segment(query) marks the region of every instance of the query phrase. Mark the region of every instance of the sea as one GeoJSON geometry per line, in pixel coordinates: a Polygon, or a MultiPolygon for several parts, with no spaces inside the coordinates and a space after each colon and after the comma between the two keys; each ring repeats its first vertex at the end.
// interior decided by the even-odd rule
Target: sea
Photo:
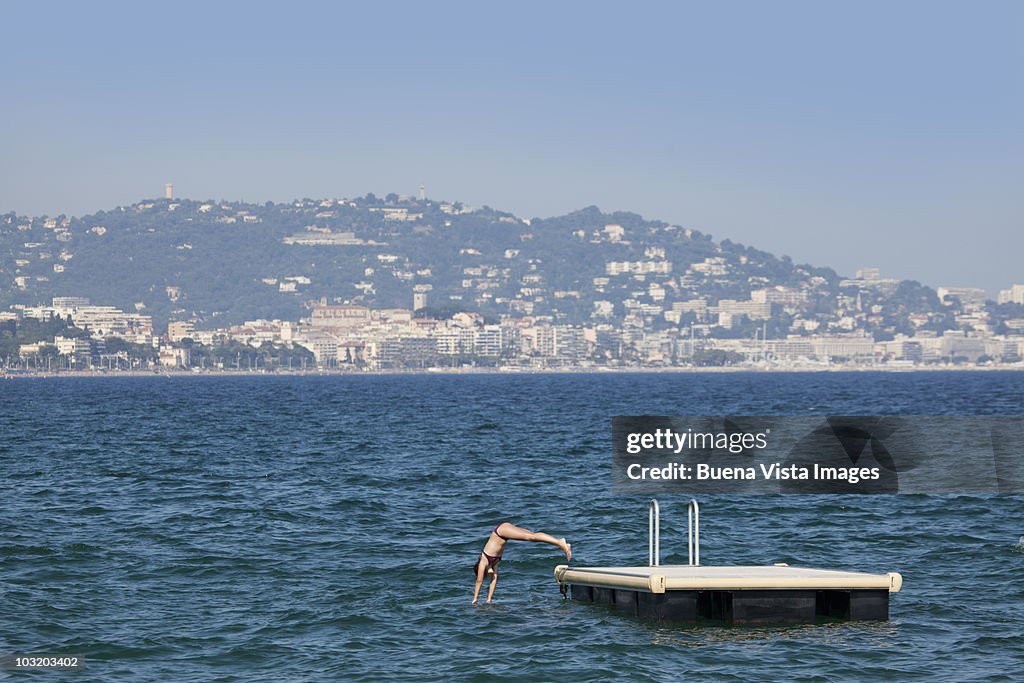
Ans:
{"type": "MultiPolygon", "coordinates": [[[[397,681],[952,680],[1019,681],[1024,679],[1024,498],[992,495],[718,495],[701,497],[701,559],[704,564],[770,564],[902,573],[903,591],[892,596],[889,621],[770,627],[672,625],[623,616],[603,606],[563,600],[551,573],[564,559],[554,546],[512,541],[506,549],[493,604],[471,605],[472,568],[492,527],[504,521],[569,539],[578,565],[647,564],[647,498],[614,494],[611,485],[611,417],[620,415],[1024,415],[1024,372],[851,373],[664,373],[297,376],[63,377],[0,379],[0,655],[76,655],[86,663],[82,671],[0,672],[14,680],[160,681],[397,681]]],[[[686,563],[686,494],[660,496],[662,563],[686,563]]]]}

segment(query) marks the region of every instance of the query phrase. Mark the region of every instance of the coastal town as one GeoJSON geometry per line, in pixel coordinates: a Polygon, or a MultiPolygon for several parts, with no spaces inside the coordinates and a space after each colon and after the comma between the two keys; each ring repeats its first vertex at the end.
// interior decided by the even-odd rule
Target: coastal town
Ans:
{"type": "Polygon", "coordinates": [[[704,368],[763,369],[897,369],[1024,367],[1024,284],[1012,284],[993,298],[982,288],[949,286],[933,288],[867,267],[847,276],[679,226],[622,212],[607,214],[594,207],[549,219],[528,219],[504,212],[418,196],[396,195],[259,204],[177,199],[168,185],[165,196],[85,217],[0,215],[0,370],[6,374],[70,372],[341,372],[479,370],[513,371],[704,368]]]}
{"type": "MultiPolygon", "coordinates": [[[[714,307],[697,301],[660,312],[670,321],[684,312],[697,313],[699,322],[667,330],[647,330],[643,326],[561,325],[524,315],[490,322],[478,313],[458,312],[445,319],[421,316],[416,309],[375,309],[360,305],[312,304],[309,316],[294,321],[253,320],[219,329],[200,330],[188,321],[171,321],[164,330],[155,330],[151,316],[92,303],[86,297],[55,297],[49,305],[18,307],[0,314],[0,325],[58,323],[66,327],[51,338],[18,345],[17,353],[0,357],[3,372],[230,371],[292,372],[472,369],[533,370],[687,368],[727,367],[753,369],[870,369],[1024,367],[1024,320],[1013,320],[1010,333],[996,334],[986,322],[981,291],[941,289],[944,299],[954,298],[964,307],[968,329],[901,335],[880,342],[857,328],[857,316],[850,316],[849,330],[769,338],[757,330],[750,338],[717,338],[716,330],[727,329],[733,316],[767,321],[774,307],[798,309],[805,299],[798,290],[762,289],[745,302],[720,302],[714,307]]],[[[1000,303],[1024,304],[1024,284],[1000,292],[1000,303]]],[[[861,286],[877,286],[870,271],[861,286]]]]}

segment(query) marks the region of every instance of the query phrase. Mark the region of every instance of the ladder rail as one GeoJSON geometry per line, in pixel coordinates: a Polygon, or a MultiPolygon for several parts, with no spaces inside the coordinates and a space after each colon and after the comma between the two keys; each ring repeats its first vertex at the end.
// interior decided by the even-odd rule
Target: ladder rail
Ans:
{"type": "Polygon", "coordinates": [[[688,504],[688,530],[689,566],[700,566],[699,506],[696,499],[691,499],[688,504]]]}
{"type": "MultiPolygon", "coordinates": [[[[688,528],[688,566],[700,566],[700,552],[699,505],[696,499],[691,499],[687,506],[688,528]]],[[[657,499],[651,499],[648,504],[648,512],[649,530],[648,539],[649,543],[648,566],[653,567],[660,567],[660,508],[657,499]]]]}
{"type": "Polygon", "coordinates": [[[656,499],[651,499],[648,505],[649,521],[649,566],[653,567],[660,566],[660,511],[658,503],[656,499]]]}

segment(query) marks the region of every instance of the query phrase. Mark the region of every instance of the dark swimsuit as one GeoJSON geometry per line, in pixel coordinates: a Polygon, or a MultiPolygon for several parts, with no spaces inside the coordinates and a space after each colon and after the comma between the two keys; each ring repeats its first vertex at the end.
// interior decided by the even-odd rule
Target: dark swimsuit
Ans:
{"type": "MultiPolygon", "coordinates": [[[[482,555],[487,559],[489,568],[495,565],[499,562],[501,558],[501,554],[496,556],[492,556],[486,553],[487,552],[482,552],[482,555]]],[[[500,538],[507,541],[508,539],[498,533],[498,529],[507,522],[502,522],[497,525],[492,532],[500,538]]]]}

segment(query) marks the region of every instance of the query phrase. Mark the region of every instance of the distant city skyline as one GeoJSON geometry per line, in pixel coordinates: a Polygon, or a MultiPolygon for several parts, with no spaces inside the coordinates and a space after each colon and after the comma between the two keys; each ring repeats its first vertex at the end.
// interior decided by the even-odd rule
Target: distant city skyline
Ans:
{"type": "Polygon", "coordinates": [[[663,220],[851,275],[861,267],[879,267],[885,277],[916,279],[930,286],[983,287],[991,296],[1023,280],[1024,153],[1022,73],[1024,6],[1012,2],[821,5],[810,3],[615,7],[577,4],[518,6],[515,12],[465,3],[352,8],[309,2],[282,9],[181,2],[171,14],[162,6],[13,6],[6,12],[10,29],[0,79],[11,104],[0,113],[6,140],[0,160],[0,212],[81,215],[163,195],[165,183],[173,183],[175,197],[259,201],[397,193],[416,196],[422,182],[429,197],[490,206],[528,218],[560,215],[592,204],[663,220]]]}

